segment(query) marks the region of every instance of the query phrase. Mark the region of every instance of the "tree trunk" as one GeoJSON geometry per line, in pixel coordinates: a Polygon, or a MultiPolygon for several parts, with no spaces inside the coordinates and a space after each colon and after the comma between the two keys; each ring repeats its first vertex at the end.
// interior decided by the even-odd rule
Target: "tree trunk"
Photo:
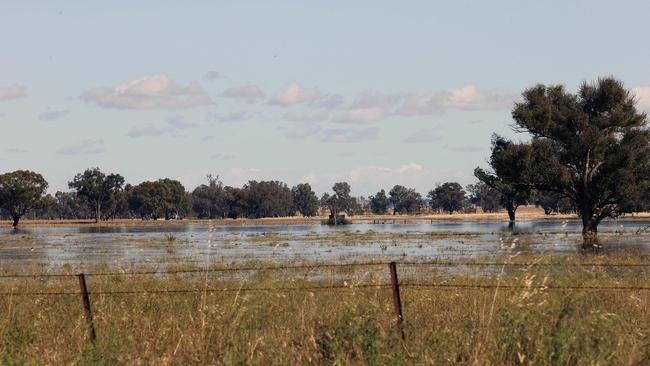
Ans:
{"type": "Polygon", "coordinates": [[[15,228],[17,227],[20,219],[20,216],[12,216],[13,220],[13,222],[12,227],[15,228]]]}
{"type": "Polygon", "coordinates": [[[512,207],[508,207],[507,210],[510,222],[515,222],[516,218],[516,209],[512,207]]]}
{"type": "Polygon", "coordinates": [[[597,234],[597,229],[599,221],[590,214],[590,212],[588,216],[584,212],[582,216],[583,228],[582,232],[583,238],[583,249],[593,249],[598,247],[597,234]]]}
{"type": "Polygon", "coordinates": [[[95,219],[95,223],[99,223],[101,216],[101,204],[100,202],[96,202],[95,219]]]}

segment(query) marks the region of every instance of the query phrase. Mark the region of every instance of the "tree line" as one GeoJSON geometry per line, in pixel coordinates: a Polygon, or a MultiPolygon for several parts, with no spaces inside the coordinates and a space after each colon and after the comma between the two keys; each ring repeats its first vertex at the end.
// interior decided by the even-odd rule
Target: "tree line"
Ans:
{"type": "MultiPolygon", "coordinates": [[[[447,213],[462,212],[475,212],[477,205],[485,212],[495,212],[505,207],[501,192],[480,181],[463,188],[459,183],[449,182],[437,186],[424,197],[414,189],[396,185],[386,194],[384,189],[369,197],[352,197],[351,186],[346,182],[335,183],[331,192],[325,193],[319,198],[308,183],[302,183],[290,188],[281,181],[250,181],[241,187],[224,186],[218,176],[208,175],[205,183],[188,192],[180,181],[164,178],[133,185],[126,183],[124,177],[116,173],[105,173],[95,166],[78,174],[68,184],[70,191],[47,194],[48,183],[41,174],[21,170],[0,175],[0,216],[10,217],[16,227],[21,218],[31,212],[32,218],[53,219],[93,219],[97,222],[119,218],[137,218],[145,220],[172,219],[195,217],[200,219],[285,217],[298,215],[315,216],[324,213],[344,213],[351,216],[366,214],[416,215],[425,212],[447,213]]],[[[542,206],[548,214],[562,211],[554,195],[541,195],[534,202],[542,206]]],[[[532,196],[519,203],[533,203],[532,196]]]]}
{"type": "Polygon", "coordinates": [[[291,188],[281,181],[251,181],[241,187],[224,186],[216,176],[208,176],[207,182],[188,193],[179,181],[166,178],[131,186],[118,173],[105,174],[96,167],[76,175],[69,183],[70,192],[57,192],[54,196],[46,195],[47,181],[38,173],[21,170],[0,175],[0,214],[12,217],[15,227],[24,215],[31,211],[43,216],[66,218],[93,217],[97,222],[103,217],[139,217],[144,219],[173,218],[194,215],[200,218],[276,217],[293,215],[298,212],[306,216],[316,215],[321,210],[327,210],[332,214],[343,212],[352,215],[367,212],[378,214],[419,214],[425,209],[440,212],[465,212],[479,205],[486,213],[505,208],[511,221],[515,221],[517,207],[533,203],[544,208],[545,212],[577,213],[582,221],[585,246],[596,246],[598,224],[605,218],[615,218],[625,213],[648,210],[650,199],[650,131],[646,114],[637,110],[635,96],[619,81],[608,76],[591,83],[584,82],[575,93],[568,92],[563,85],[537,85],[523,92],[521,101],[515,103],[512,113],[514,131],[525,134],[529,141],[515,141],[493,134],[489,168],[478,167],[473,171],[478,182],[463,188],[459,183],[449,182],[436,186],[424,197],[414,189],[396,184],[388,193],[382,190],[367,198],[350,196],[350,185],[345,182],[336,183],[331,191],[318,198],[307,182],[291,188]]]}

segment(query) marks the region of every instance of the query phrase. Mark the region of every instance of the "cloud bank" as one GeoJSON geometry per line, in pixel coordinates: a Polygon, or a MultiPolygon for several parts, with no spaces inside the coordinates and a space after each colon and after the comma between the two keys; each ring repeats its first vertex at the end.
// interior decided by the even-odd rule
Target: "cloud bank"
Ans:
{"type": "Polygon", "coordinates": [[[211,99],[201,85],[195,81],[190,82],[187,86],[183,86],[171,80],[165,75],[149,75],[142,78],[124,83],[114,87],[98,87],[86,91],[81,95],[81,99],[89,103],[105,108],[146,110],[161,109],[183,109],[212,104],[211,99]]]}

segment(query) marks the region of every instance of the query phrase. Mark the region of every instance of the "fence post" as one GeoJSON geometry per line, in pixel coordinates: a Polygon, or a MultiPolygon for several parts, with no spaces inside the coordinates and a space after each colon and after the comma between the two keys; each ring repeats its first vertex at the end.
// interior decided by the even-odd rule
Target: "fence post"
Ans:
{"type": "Polygon", "coordinates": [[[85,316],[88,323],[90,335],[90,340],[94,343],[96,339],[96,335],[92,313],[87,288],[84,274],[80,273],[78,276],[80,288],[84,306],[85,312],[85,316]]]}
{"type": "Polygon", "coordinates": [[[392,261],[389,265],[391,275],[391,279],[395,313],[397,320],[397,325],[399,332],[400,330],[402,340],[406,339],[402,324],[403,322],[403,317],[399,285],[396,266],[396,262],[392,261]]]}

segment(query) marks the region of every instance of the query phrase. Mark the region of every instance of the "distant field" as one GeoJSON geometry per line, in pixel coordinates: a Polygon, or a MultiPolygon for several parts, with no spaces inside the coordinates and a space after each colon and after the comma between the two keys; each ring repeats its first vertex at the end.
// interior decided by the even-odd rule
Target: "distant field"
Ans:
{"type": "MultiPolygon", "coordinates": [[[[508,221],[508,216],[506,211],[494,213],[484,213],[480,212],[467,214],[463,213],[445,214],[399,215],[361,215],[351,216],[352,220],[477,220],[497,220],[508,221]]],[[[186,223],[204,223],[209,221],[190,218],[181,220],[155,220],[125,219],[107,220],[97,224],[92,220],[33,220],[25,218],[20,221],[20,225],[36,225],[40,226],[49,225],[88,225],[95,226],[118,225],[156,225],[167,224],[174,225],[186,223]]],[[[252,219],[245,218],[235,219],[215,219],[210,221],[215,225],[239,225],[264,223],[265,224],[286,224],[306,222],[319,222],[327,217],[323,216],[308,217],[294,216],[296,217],[287,217],[252,219]]],[[[521,220],[542,219],[565,219],[576,218],[576,215],[545,215],[542,209],[534,206],[523,206],[518,209],[517,218],[521,220]]],[[[645,212],[625,215],[624,218],[650,218],[650,213],[645,212]]],[[[12,225],[10,220],[0,220],[0,227],[7,227],[12,225]]]]}

